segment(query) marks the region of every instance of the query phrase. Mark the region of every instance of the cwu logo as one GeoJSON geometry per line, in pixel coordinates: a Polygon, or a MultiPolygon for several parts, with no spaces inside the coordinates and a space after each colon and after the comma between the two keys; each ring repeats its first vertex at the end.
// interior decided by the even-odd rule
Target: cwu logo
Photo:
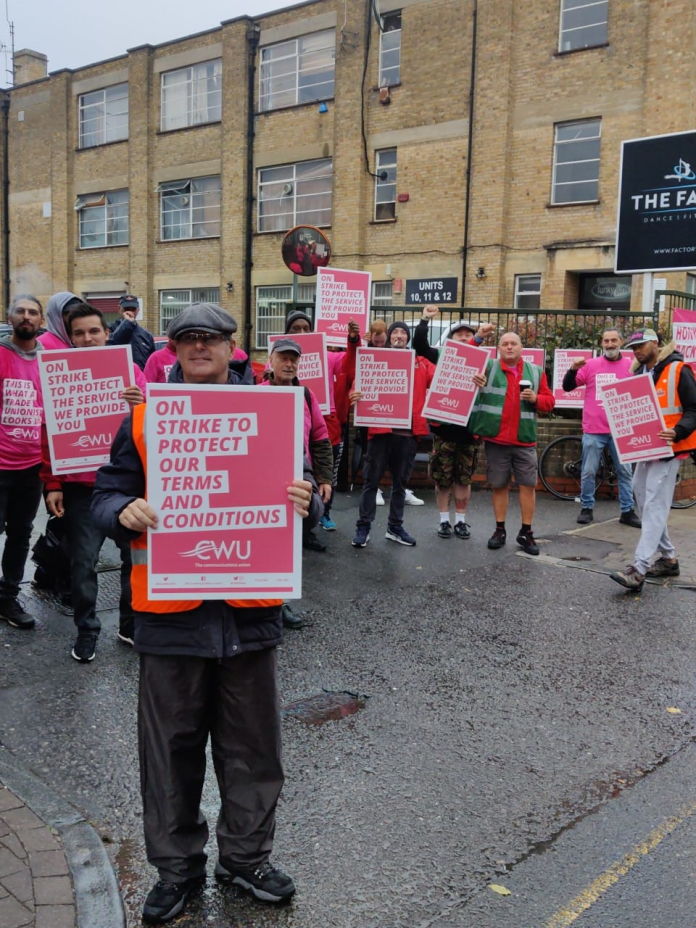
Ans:
{"type": "Polygon", "coordinates": [[[40,433],[38,429],[17,427],[8,432],[12,437],[19,441],[38,441],[40,437],[40,433]]]}
{"type": "Polygon", "coordinates": [[[441,397],[439,401],[440,405],[446,408],[455,409],[459,406],[459,401],[456,399],[448,397],[441,397]]]}
{"type": "Polygon", "coordinates": [[[71,447],[78,447],[83,449],[97,447],[102,447],[106,445],[111,445],[112,441],[112,437],[111,433],[108,434],[102,433],[97,435],[83,435],[75,442],[71,443],[71,447]]]}
{"type": "Polygon", "coordinates": [[[215,542],[211,540],[201,540],[192,549],[178,553],[182,557],[194,557],[203,561],[215,560],[228,562],[234,556],[242,560],[248,560],[251,553],[251,544],[249,540],[242,542],[238,540],[215,542]]]}

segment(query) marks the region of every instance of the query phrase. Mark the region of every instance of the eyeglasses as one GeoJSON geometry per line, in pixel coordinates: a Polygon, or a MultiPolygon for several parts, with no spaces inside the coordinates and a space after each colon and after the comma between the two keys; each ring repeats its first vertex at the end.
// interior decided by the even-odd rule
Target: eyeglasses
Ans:
{"type": "Polygon", "coordinates": [[[223,335],[218,333],[192,331],[188,331],[183,333],[178,337],[177,342],[188,344],[193,344],[200,341],[205,345],[214,345],[219,344],[227,338],[223,335]]]}

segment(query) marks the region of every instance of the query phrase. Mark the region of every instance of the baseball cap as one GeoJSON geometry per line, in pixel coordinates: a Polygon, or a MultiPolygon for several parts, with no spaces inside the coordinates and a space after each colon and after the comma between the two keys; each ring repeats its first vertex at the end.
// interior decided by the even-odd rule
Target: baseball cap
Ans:
{"type": "Polygon", "coordinates": [[[452,324],[446,336],[451,337],[456,332],[463,329],[475,333],[478,329],[478,324],[464,321],[459,321],[452,324]]]}
{"type": "Polygon", "coordinates": [[[168,338],[176,340],[187,331],[195,331],[223,335],[230,338],[237,330],[237,325],[235,319],[218,305],[209,303],[194,303],[187,307],[168,324],[167,331],[168,338]]]}
{"type": "Polygon", "coordinates": [[[294,340],[290,338],[280,338],[272,343],[271,354],[277,351],[290,351],[295,353],[299,356],[301,356],[302,352],[301,346],[294,340]]]}
{"type": "Polygon", "coordinates": [[[123,295],[119,300],[119,306],[122,308],[130,308],[139,309],[139,302],[137,297],[133,295],[123,295]]]}
{"type": "Polygon", "coordinates": [[[623,347],[626,348],[631,348],[650,342],[658,343],[658,335],[653,329],[645,328],[636,331],[629,336],[623,347]]]}

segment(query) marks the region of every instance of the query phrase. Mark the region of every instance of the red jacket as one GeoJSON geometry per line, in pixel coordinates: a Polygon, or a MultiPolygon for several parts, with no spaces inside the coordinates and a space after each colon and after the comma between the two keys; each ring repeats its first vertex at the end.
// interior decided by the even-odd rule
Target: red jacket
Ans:
{"type": "MultiPolygon", "coordinates": [[[[426,436],[430,433],[427,420],[423,417],[422,412],[426,397],[426,393],[433,379],[436,367],[433,363],[422,357],[416,356],[414,368],[413,402],[412,429],[415,436],[426,436]]],[[[375,435],[389,433],[395,430],[390,428],[368,428],[368,440],[375,435]]]]}
{"type": "MultiPolygon", "coordinates": [[[[507,378],[507,390],[502,415],[500,430],[495,438],[485,437],[485,441],[509,445],[525,446],[534,446],[526,443],[519,442],[517,438],[520,419],[520,396],[519,382],[522,376],[524,362],[520,360],[516,368],[510,369],[501,362],[501,369],[507,378]]],[[[536,406],[537,413],[541,415],[552,411],[555,405],[555,398],[548,385],[545,373],[542,371],[538,390],[536,406]]]]}

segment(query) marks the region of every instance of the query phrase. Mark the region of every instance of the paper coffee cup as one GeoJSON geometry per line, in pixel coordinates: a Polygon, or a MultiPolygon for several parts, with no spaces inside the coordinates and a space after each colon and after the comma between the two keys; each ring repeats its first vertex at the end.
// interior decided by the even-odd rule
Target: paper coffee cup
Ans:
{"type": "Polygon", "coordinates": [[[526,380],[522,379],[524,380],[520,380],[519,385],[520,389],[520,393],[527,389],[531,389],[532,388],[532,384],[530,381],[526,380]]]}

